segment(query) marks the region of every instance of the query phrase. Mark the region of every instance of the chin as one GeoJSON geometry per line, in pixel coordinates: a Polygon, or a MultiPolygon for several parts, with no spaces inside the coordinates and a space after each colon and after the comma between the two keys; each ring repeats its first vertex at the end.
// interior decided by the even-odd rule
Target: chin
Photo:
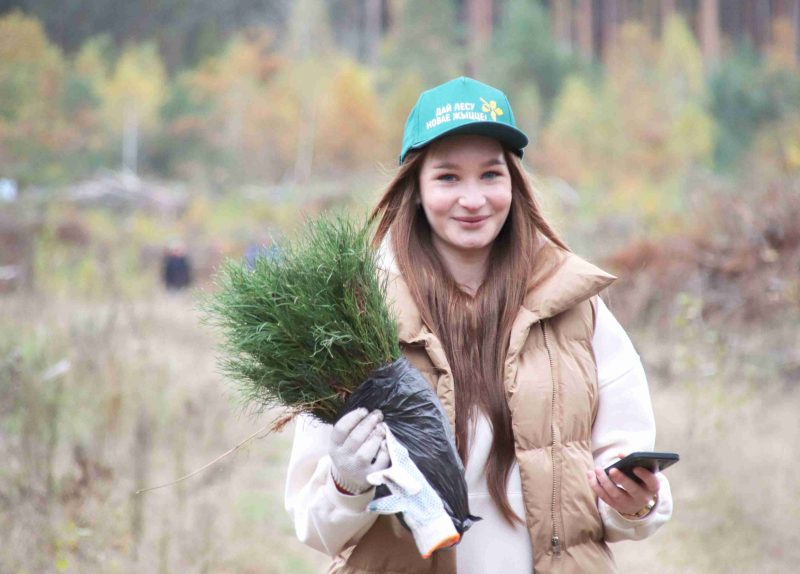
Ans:
{"type": "Polygon", "coordinates": [[[484,249],[492,244],[492,240],[486,240],[468,239],[470,240],[454,241],[452,244],[457,248],[464,251],[475,251],[484,249]]]}

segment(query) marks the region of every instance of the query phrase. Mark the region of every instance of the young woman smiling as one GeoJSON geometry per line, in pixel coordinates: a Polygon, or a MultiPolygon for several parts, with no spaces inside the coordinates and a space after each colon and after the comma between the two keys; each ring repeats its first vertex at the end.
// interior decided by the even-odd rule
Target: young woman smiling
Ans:
{"type": "Polygon", "coordinates": [[[483,517],[456,547],[440,550],[423,560],[397,517],[372,515],[366,508],[375,493],[365,476],[389,465],[380,413],[352,412],[333,427],[304,420],[298,425],[287,479],[286,504],[294,519],[297,535],[304,542],[334,557],[330,572],[520,573],[539,572],[615,572],[614,562],[606,542],[647,537],[671,517],[672,505],[669,485],[663,475],[636,468],[640,484],[613,470],[609,477],[600,469],[627,452],[654,449],[655,427],[645,374],[630,340],[598,295],[615,278],[571,253],[543,217],[520,159],[528,138],[518,129],[504,93],[464,76],[423,92],[408,118],[400,158],[400,168],[373,212],[377,225],[374,242],[380,249],[405,356],[429,379],[449,417],[465,467],[472,514],[483,517]],[[478,112],[456,116],[446,110],[469,108],[478,112]]]}

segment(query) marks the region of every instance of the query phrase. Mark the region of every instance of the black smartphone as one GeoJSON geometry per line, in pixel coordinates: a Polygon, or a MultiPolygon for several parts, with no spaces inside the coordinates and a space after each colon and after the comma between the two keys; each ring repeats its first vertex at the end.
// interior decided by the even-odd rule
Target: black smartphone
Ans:
{"type": "Polygon", "coordinates": [[[641,467],[654,473],[662,471],[680,460],[678,453],[666,452],[634,452],[622,459],[608,466],[605,470],[607,475],[611,469],[616,468],[632,479],[641,484],[643,482],[632,472],[635,467],[641,467]]]}

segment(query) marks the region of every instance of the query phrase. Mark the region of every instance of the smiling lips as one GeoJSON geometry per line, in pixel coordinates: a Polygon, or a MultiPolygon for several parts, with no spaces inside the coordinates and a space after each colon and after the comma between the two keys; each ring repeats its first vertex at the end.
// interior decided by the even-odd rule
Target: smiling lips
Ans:
{"type": "Polygon", "coordinates": [[[470,216],[458,217],[452,218],[461,224],[467,227],[476,227],[485,221],[489,219],[489,215],[485,216],[470,216]]]}

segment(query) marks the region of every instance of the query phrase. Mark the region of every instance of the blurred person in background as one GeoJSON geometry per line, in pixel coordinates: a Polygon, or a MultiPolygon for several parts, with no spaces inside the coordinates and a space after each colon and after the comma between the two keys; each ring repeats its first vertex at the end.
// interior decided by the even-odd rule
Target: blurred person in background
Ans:
{"type": "Polygon", "coordinates": [[[643,365],[629,338],[598,294],[615,278],[570,252],[544,217],[521,161],[528,137],[517,128],[509,102],[500,90],[463,76],[422,93],[408,118],[399,159],[400,167],[372,214],[377,226],[373,243],[379,248],[405,356],[434,386],[454,429],[458,451],[465,465],[471,513],[484,518],[468,531],[457,546],[438,550],[428,559],[421,559],[413,540],[396,515],[377,515],[366,510],[376,493],[366,476],[390,466],[381,412],[352,411],[333,426],[299,418],[287,477],[286,503],[300,541],[333,557],[331,573],[402,572],[445,573],[616,572],[607,542],[647,538],[672,517],[672,498],[666,477],[636,468],[641,484],[614,470],[607,476],[602,469],[629,452],[654,450],[655,422],[643,365]]]}
{"type": "Polygon", "coordinates": [[[192,271],[188,253],[184,244],[174,239],[165,250],[162,260],[162,277],[164,285],[168,291],[176,291],[184,289],[190,286],[192,282],[192,271]]]}
{"type": "Polygon", "coordinates": [[[248,244],[244,254],[244,261],[245,265],[248,269],[253,270],[257,259],[261,257],[271,260],[277,255],[278,247],[274,245],[270,234],[266,233],[261,233],[256,240],[248,244]]]}

